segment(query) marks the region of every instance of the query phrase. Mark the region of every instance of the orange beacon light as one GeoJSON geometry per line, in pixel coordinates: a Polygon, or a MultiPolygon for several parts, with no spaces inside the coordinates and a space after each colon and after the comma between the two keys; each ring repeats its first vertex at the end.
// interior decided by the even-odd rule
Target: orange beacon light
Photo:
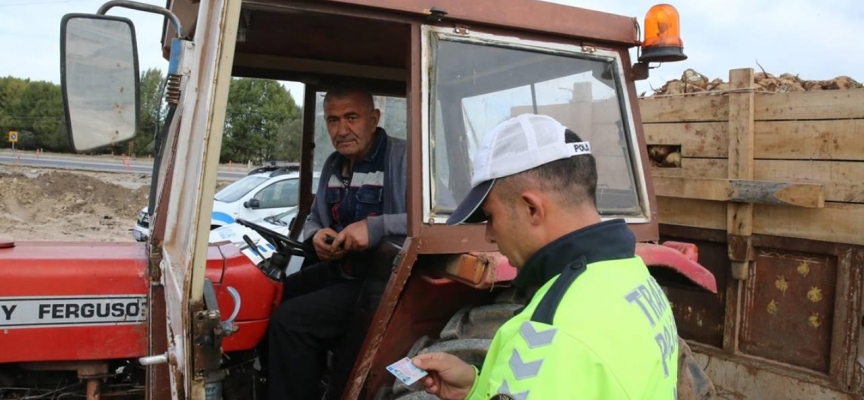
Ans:
{"type": "Polygon", "coordinates": [[[680,30],[679,15],[676,9],[668,4],[659,4],[652,7],[645,16],[645,38],[641,48],[640,62],[673,62],[686,60],[687,56],[683,52],[683,42],[680,37],[680,30]]]}

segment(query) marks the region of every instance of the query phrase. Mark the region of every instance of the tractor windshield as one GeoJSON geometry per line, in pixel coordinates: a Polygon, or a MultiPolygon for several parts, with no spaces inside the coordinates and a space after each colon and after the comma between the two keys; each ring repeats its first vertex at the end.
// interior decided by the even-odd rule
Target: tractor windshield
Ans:
{"type": "MultiPolygon", "coordinates": [[[[555,118],[590,143],[598,168],[597,204],[602,215],[632,218],[644,217],[638,170],[638,155],[633,152],[634,145],[625,96],[617,53],[564,48],[544,48],[513,39],[507,41],[473,36],[465,37],[433,31],[428,34],[427,46],[430,62],[428,120],[430,128],[429,162],[433,175],[427,181],[432,191],[431,199],[440,199],[442,192],[450,194],[455,201],[461,201],[470,189],[471,161],[484,135],[501,122],[523,113],[545,114],[555,118]]],[[[445,217],[453,211],[452,207],[432,200],[430,217],[445,217]]]]}

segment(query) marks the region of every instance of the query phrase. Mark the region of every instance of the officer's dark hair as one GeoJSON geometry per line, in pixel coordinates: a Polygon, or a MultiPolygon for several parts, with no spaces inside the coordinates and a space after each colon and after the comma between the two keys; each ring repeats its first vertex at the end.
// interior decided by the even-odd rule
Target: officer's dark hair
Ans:
{"type": "Polygon", "coordinates": [[[345,86],[337,87],[327,91],[324,98],[324,105],[331,99],[342,99],[351,95],[359,95],[368,106],[368,110],[371,111],[375,109],[374,99],[371,92],[360,86],[355,86],[345,86]]]}
{"type": "MultiPolygon", "coordinates": [[[[511,204],[516,200],[519,193],[527,188],[536,188],[548,193],[554,193],[562,206],[579,207],[588,201],[596,209],[596,195],[597,177],[596,162],[594,156],[589,153],[551,162],[521,173],[498,180],[494,186],[500,186],[502,200],[511,204]]],[[[576,143],[582,141],[578,135],[570,129],[565,129],[565,143],[576,143]]]]}

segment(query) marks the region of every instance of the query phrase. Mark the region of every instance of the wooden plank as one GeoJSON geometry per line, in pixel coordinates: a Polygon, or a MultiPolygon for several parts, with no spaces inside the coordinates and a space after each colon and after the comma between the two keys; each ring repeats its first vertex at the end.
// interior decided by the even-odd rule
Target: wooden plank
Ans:
{"type": "Polygon", "coordinates": [[[652,97],[639,99],[639,107],[643,123],[680,122],[693,122],[724,121],[728,120],[728,97],[721,95],[703,95],[698,96],[652,97]]]}
{"type": "Polygon", "coordinates": [[[799,182],[822,183],[825,187],[826,201],[864,203],[864,162],[820,161],[756,160],[755,179],[776,180],[799,182]]]}
{"type": "MultiPolygon", "coordinates": [[[[682,158],[680,168],[666,168],[652,167],[652,174],[656,177],[682,177],[705,178],[726,178],[728,174],[728,160],[724,159],[716,159],[708,158],[704,159],[698,158],[682,158]]],[[[755,167],[757,171],[759,167],[755,167]]]]}
{"type": "MultiPolygon", "coordinates": [[[[807,159],[864,160],[864,119],[848,120],[800,121],[773,121],[755,122],[755,157],[767,159],[807,159]]],[[[864,110],[864,97],[858,107],[864,110]]]]}
{"type": "Polygon", "coordinates": [[[680,145],[682,157],[727,157],[728,151],[728,122],[687,122],[685,123],[667,123],[643,124],[647,144],[680,145]]]}
{"type": "Polygon", "coordinates": [[[824,190],[822,184],[802,183],[790,183],[766,181],[758,181],[700,178],[670,177],[655,177],[654,184],[656,195],[661,196],[718,201],[728,201],[742,203],[791,205],[809,208],[819,208],[824,207],[824,190]]]}
{"type": "Polygon", "coordinates": [[[756,112],[754,117],[758,120],[804,120],[823,119],[864,119],[864,89],[849,89],[847,90],[834,90],[807,92],[798,92],[778,94],[757,93],[755,97],[756,112]]]}
{"type": "MultiPolygon", "coordinates": [[[[728,158],[728,177],[732,179],[753,180],[754,153],[754,97],[752,91],[743,93],[733,93],[729,95],[728,126],[729,143],[728,158]]],[[[750,236],[752,232],[752,204],[735,204],[729,203],[727,213],[727,233],[733,235],[750,236]]],[[[753,69],[730,70],[730,85],[732,89],[748,89],[753,87],[754,78],[753,69]]]]}
{"type": "Polygon", "coordinates": [[[727,205],[721,202],[687,199],[661,196],[657,195],[658,209],[658,221],[663,224],[668,224],[701,228],[719,230],[726,230],[726,217],[727,205]]]}
{"type": "Polygon", "coordinates": [[[821,209],[807,209],[777,206],[756,205],[754,209],[754,231],[761,234],[804,238],[824,241],[864,245],[864,204],[826,203],[825,208],[821,209]]]}
{"type": "MultiPolygon", "coordinates": [[[[826,241],[859,245],[864,245],[864,236],[861,231],[864,224],[864,204],[849,204],[827,202],[824,208],[814,209],[772,205],[754,205],[753,233],[758,234],[826,241]]],[[[702,200],[684,199],[658,196],[659,222],[665,224],[720,230],[726,230],[726,205],[721,202],[702,200]]]]}
{"type": "MultiPolygon", "coordinates": [[[[831,202],[841,202],[864,203],[864,162],[825,161],[781,160],[754,160],[754,180],[807,183],[818,183],[824,185],[825,200],[831,202]]],[[[715,178],[725,178],[728,166],[726,159],[699,159],[683,158],[681,168],[652,168],[653,177],[674,177],[715,178]]]]}
{"type": "MultiPolygon", "coordinates": [[[[732,179],[753,180],[754,152],[754,96],[752,91],[729,94],[728,146],[728,177],[732,179]]],[[[727,221],[728,255],[731,262],[731,270],[733,278],[743,280],[748,278],[750,261],[752,256],[752,245],[751,241],[753,221],[753,204],[727,203],[727,221]]],[[[748,90],[754,87],[754,75],[752,69],[731,70],[729,82],[732,89],[748,90]]]]}
{"type": "MultiPolygon", "coordinates": [[[[755,159],[789,159],[864,160],[864,119],[850,120],[797,121],[757,121],[754,126],[754,147],[753,151],[755,159]]],[[[728,156],[728,124],[721,122],[709,122],[703,123],[685,122],[683,123],[667,123],[645,124],[644,128],[647,144],[657,144],[680,145],[683,157],[713,157],[724,158],[728,156]]]]}
{"type": "MultiPolygon", "coordinates": [[[[728,177],[735,179],[752,179],[753,175],[754,123],[754,112],[753,108],[754,98],[752,93],[734,93],[729,95],[728,146],[728,177]]],[[[733,89],[746,89],[753,86],[753,69],[730,70],[730,83],[733,89]]]]}

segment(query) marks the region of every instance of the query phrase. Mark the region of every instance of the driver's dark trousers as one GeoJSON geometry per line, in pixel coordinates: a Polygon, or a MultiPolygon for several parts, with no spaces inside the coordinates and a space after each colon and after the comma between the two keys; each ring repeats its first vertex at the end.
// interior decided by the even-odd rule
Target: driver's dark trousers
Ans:
{"type": "Polygon", "coordinates": [[[305,268],[285,279],[283,302],[271,316],[269,331],[269,400],[287,399],[296,400],[320,400],[320,382],[326,367],[326,353],[333,349],[333,358],[327,395],[327,399],[339,399],[344,388],[365,335],[365,326],[354,319],[362,318],[357,311],[357,301],[363,285],[363,280],[351,280],[341,275],[336,265],[323,262],[305,268]]]}

